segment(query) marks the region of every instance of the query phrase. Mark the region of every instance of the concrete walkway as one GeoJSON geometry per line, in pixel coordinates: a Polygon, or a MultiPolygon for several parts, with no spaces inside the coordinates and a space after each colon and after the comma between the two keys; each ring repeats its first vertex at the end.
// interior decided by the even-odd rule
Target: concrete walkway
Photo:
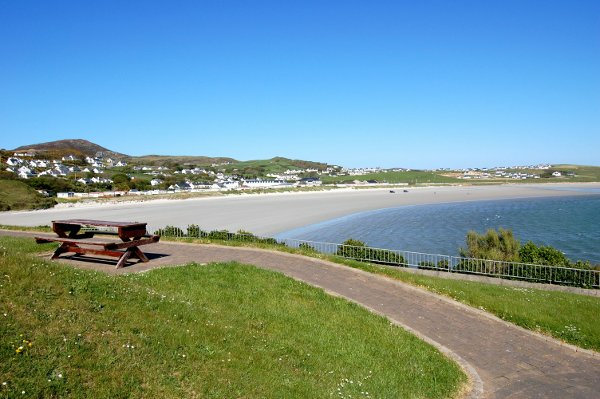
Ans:
{"type": "MultiPolygon", "coordinates": [[[[114,259],[104,263],[92,262],[81,257],[65,258],[61,261],[86,269],[101,270],[113,274],[145,271],[156,267],[183,264],[192,261],[199,263],[233,261],[254,265],[279,272],[353,301],[398,323],[439,348],[459,362],[470,375],[473,383],[472,397],[501,398],[600,398],[600,356],[575,350],[554,340],[527,331],[498,319],[486,313],[451,300],[391,279],[321,260],[290,254],[249,248],[171,243],[164,242],[143,248],[151,252],[151,262],[136,264],[118,270],[114,269],[114,259]]],[[[0,232],[0,236],[6,234],[22,235],[23,233],[0,232]]]]}

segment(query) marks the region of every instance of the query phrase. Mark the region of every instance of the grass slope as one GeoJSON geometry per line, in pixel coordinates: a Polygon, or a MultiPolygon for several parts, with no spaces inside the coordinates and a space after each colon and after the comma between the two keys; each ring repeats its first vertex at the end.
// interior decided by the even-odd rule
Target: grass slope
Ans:
{"type": "Polygon", "coordinates": [[[368,180],[375,180],[379,182],[396,183],[421,184],[432,183],[453,183],[462,182],[462,180],[456,178],[444,176],[433,172],[421,171],[403,171],[401,172],[386,172],[372,173],[356,176],[347,176],[325,177],[322,179],[324,183],[341,183],[347,181],[359,180],[363,181],[368,180]]]}
{"type": "Polygon", "coordinates": [[[580,347],[600,352],[600,324],[597,319],[600,312],[600,298],[564,292],[550,291],[528,288],[502,286],[477,282],[439,278],[415,274],[396,268],[373,265],[344,259],[339,261],[349,266],[370,272],[387,276],[410,284],[419,286],[433,292],[448,296],[463,303],[489,312],[504,320],[525,328],[546,334],[580,347]]]}
{"type": "Polygon", "coordinates": [[[224,169],[229,173],[253,173],[259,176],[264,176],[269,173],[281,173],[287,170],[293,170],[310,168],[323,170],[327,168],[327,164],[318,162],[300,160],[296,160],[280,157],[270,158],[272,159],[260,160],[255,160],[235,162],[224,166],[224,169]]]}
{"type": "MultiPolygon", "coordinates": [[[[338,256],[321,254],[307,249],[296,249],[266,244],[205,239],[171,239],[172,240],[201,243],[214,243],[223,245],[256,247],[300,254],[327,260],[373,273],[384,275],[447,296],[471,306],[488,311],[502,319],[528,329],[540,332],[580,347],[600,352],[600,324],[597,319],[600,312],[600,298],[571,293],[505,286],[460,280],[453,280],[416,274],[406,271],[402,268],[381,266],[342,258],[338,256]]],[[[163,237],[163,241],[171,238],[163,237]]]]}
{"type": "Polygon", "coordinates": [[[23,182],[16,180],[0,180],[0,211],[15,210],[38,209],[51,208],[56,202],[51,198],[44,197],[35,190],[23,182]]]}
{"type": "Polygon", "coordinates": [[[0,397],[155,397],[168,398],[193,397],[283,397],[287,398],[324,397],[400,397],[437,398],[454,396],[467,379],[457,366],[428,345],[382,318],[344,300],[328,296],[322,291],[272,272],[234,263],[159,269],[143,274],[115,277],[74,269],[26,255],[40,249],[31,239],[0,238],[0,381],[0,397]]]}

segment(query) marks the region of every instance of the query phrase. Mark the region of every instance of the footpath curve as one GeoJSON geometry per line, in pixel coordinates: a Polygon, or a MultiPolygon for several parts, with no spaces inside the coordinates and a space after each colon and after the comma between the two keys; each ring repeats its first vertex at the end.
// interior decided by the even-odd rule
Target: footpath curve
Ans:
{"type": "MultiPolygon", "coordinates": [[[[576,350],[555,340],[520,328],[479,310],[446,298],[392,279],[318,259],[292,254],[252,248],[162,242],[146,248],[152,260],[148,263],[141,263],[114,270],[114,262],[107,264],[85,261],[81,257],[61,258],[64,262],[86,269],[101,270],[112,274],[140,272],[155,268],[195,262],[200,263],[235,261],[280,272],[290,277],[321,288],[331,294],[343,297],[384,316],[407,329],[438,348],[459,363],[471,377],[472,389],[469,396],[488,398],[598,398],[600,393],[600,356],[576,350]]],[[[0,231],[0,235],[32,235],[28,233],[0,231]]]]}

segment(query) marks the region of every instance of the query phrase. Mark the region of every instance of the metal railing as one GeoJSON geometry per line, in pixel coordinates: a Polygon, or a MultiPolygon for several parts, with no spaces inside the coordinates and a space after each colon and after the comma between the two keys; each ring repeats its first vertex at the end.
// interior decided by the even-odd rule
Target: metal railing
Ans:
{"type": "Polygon", "coordinates": [[[189,225],[185,231],[177,227],[167,227],[156,230],[155,234],[167,237],[184,238],[201,238],[226,241],[249,242],[282,246],[318,253],[335,255],[348,259],[392,266],[441,271],[451,273],[458,273],[480,275],[499,278],[600,289],[600,270],[574,268],[482,259],[468,258],[457,256],[416,252],[364,246],[324,242],[319,242],[286,238],[279,239],[268,237],[262,237],[246,232],[233,233],[226,231],[205,231],[194,225],[189,225]]]}

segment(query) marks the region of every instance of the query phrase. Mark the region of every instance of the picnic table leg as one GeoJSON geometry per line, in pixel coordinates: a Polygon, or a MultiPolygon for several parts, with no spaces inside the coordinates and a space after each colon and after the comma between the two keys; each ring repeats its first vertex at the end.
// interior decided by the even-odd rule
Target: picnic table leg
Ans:
{"type": "Polygon", "coordinates": [[[51,258],[51,259],[55,259],[59,257],[60,255],[64,253],[69,252],[68,250],[70,246],[77,247],[79,247],[77,245],[64,242],[56,249],[51,258]]]}
{"type": "Polygon", "coordinates": [[[140,259],[141,262],[149,262],[149,260],[145,254],[138,248],[140,247],[132,247],[131,249],[133,253],[132,255],[133,255],[140,259]]]}
{"type": "Polygon", "coordinates": [[[132,254],[132,253],[128,248],[119,259],[119,260],[116,266],[117,269],[122,268],[125,264],[132,254]]]}

